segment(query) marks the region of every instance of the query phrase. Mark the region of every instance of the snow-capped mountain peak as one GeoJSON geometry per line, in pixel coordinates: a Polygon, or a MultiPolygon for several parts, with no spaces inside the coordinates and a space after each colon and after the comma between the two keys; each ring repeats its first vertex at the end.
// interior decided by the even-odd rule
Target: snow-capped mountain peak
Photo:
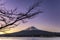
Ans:
{"type": "Polygon", "coordinates": [[[38,30],[36,27],[32,26],[26,29],[27,30],[38,30]]]}

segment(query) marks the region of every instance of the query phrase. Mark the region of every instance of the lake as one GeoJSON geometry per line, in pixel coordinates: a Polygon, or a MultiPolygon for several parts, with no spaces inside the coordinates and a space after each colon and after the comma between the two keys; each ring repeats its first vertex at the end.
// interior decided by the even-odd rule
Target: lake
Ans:
{"type": "Polygon", "coordinates": [[[40,37],[0,37],[0,40],[60,40],[60,37],[49,37],[51,38],[47,37],[49,38],[44,37],[46,38],[40,37]]]}

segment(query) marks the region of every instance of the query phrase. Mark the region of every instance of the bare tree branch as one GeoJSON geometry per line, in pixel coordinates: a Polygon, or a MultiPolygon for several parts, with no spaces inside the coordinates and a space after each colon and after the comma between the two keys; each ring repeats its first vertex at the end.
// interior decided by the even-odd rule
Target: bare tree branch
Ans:
{"type": "Polygon", "coordinates": [[[29,6],[29,10],[25,13],[14,13],[18,10],[17,9],[16,7],[14,10],[9,11],[1,9],[0,10],[0,19],[1,17],[0,21],[2,21],[6,24],[3,26],[1,25],[0,29],[3,29],[8,27],[10,28],[13,28],[17,26],[16,24],[18,21],[22,21],[24,23],[25,18],[26,19],[29,19],[36,15],[40,13],[42,13],[42,11],[39,11],[41,10],[31,13],[30,13],[33,9],[39,6],[40,2],[38,2],[34,4],[30,7],[29,6]],[[12,26],[13,27],[9,27],[10,26],[12,26]],[[11,25],[16,25],[14,26],[11,25]]]}

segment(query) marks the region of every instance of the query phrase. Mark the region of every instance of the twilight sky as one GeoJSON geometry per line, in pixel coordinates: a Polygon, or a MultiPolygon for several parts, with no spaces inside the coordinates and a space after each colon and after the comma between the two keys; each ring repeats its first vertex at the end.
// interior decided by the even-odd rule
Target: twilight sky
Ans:
{"type": "MultiPolygon", "coordinates": [[[[43,0],[43,1],[40,5],[38,9],[40,9],[44,12],[43,13],[38,15],[34,18],[26,21],[28,21],[28,22],[23,24],[22,21],[20,25],[10,31],[11,32],[15,31],[13,32],[17,31],[20,31],[26,29],[28,27],[34,26],[38,28],[39,29],[53,32],[60,32],[60,0],[43,0]]],[[[27,12],[27,11],[29,7],[30,6],[34,3],[38,1],[41,1],[39,0],[1,0],[7,3],[3,6],[6,7],[9,11],[9,9],[13,9],[17,7],[18,8],[18,12],[23,12],[23,13],[27,12]]]]}

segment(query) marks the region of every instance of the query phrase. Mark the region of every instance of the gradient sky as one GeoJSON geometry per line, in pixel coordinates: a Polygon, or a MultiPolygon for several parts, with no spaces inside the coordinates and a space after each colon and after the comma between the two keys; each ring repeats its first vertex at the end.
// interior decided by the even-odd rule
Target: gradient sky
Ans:
{"type": "MultiPolygon", "coordinates": [[[[60,0],[42,0],[44,1],[40,4],[39,9],[40,9],[44,12],[41,14],[40,14],[34,18],[26,21],[28,21],[28,22],[23,24],[21,21],[21,24],[19,26],[11,30],[13,32],[14,31],[20,31],[26,29],[28,27],[34,26],[38,28],[39,29],[53,32],[60,32],[60,0]],[[16,30],[16,29],[17,29],[18,30],[16,30]]],[[[9,11],[9,9],[13,9],[17,7],[18,8],[18,12],[23,12],[23,13],[27,12],[27,11],[29,7],[30,6],[34,3],[38,1],[41,1],[39,0],[5,0],[3,1],[7,3],[3,6],[6,7],[9,11]]]]}

